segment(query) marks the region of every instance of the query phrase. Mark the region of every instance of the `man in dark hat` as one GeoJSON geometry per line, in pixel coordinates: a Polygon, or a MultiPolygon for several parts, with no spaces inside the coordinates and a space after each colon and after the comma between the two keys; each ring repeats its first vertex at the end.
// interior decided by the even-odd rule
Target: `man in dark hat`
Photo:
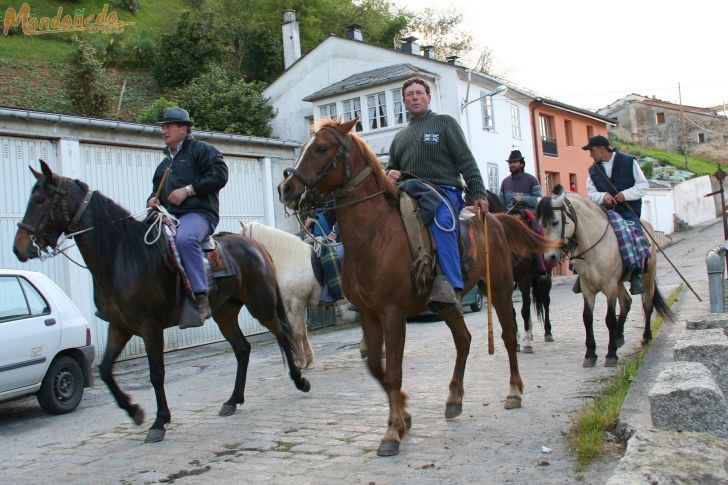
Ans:
{"type": "Polygon", "coordinates": [[[179,255],[194,294],[197,313],[183,314],[183,321],[179,322],[179,328],[202,326],[211,313],[208,297],[208,284],[200,242],[212,234],[219,221],[219,191],[227,184],[228,170],[221,153],[213,146],[193,138],[191,131],[192,122],[187,111],[181,108],[169,108],[159,123],[165,145],[164,158],[157,167],[153,179],[153,190],[147,202],[147,207],[153,207],[158,203],[179,220],[175,240],[179,255]],[[162,177],[169,168],[167,179],[162,177]],[[161,186],[159,200],[156,195],[161,186]]]}
{"type": "MultiPolygon", "coordinates": [[[[640,167],[635,158],[618,152],[611,147],[608,139],[600,134],[590,138],[587,145],[583,146],[582,150],[588,150],[594,163],[590,167],[587,182],[588,197],[593,202],[609,210],[613,210],[620,214],[632,227],[639,236],[643,237],[640,223],[642,199],[649,185],[640,167]]],[[[645,292],[640,280],[642,269],[641,265],[632,269],[630,293],[634,295],[645,292]]],[[[574,290],[580,290],[577,279],[574,290]]]]}
{"type": "Polygon", "coordinates": [[[505,206],[509,212],[525,209],[534,210],[539,199],[542,195],[540,184],[534,176],[525,172],[525,159],[519,150],[512,150],[507,160],[509,168],[511,174],[502,181],[499,195],[505,206]]]}

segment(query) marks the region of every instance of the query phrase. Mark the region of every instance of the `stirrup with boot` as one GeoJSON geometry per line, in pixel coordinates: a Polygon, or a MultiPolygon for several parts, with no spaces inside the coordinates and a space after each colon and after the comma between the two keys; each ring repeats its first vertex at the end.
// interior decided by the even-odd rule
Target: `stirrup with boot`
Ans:
{"type": "Polygon", "coordinates": [[[445,276],[441,274],[436,274],[433,280],[431,290],[427,300],[428,304],[436,303],[442,303],[459,304],[460,301],[453,287],[445,276]]]}
{"type": "Polygon", "coordinates": [[[206,319],[211,317],[211,311],[208,296],[206,293],[196,293],[194,303],[189,299],[185,299],[181,313],[179,328],[183,329],[203,326],[206,319]]]}
{"type": "Polygon", "coordinates": [[[578,274],[575,282],[572,288],[572,292],[577,294],[581,293],[580,281],[580,277],[578,274]]]}
{"type": "Polygon", "coordinates": [[[629,291],[631,295],[638,295],[644,293],[645,289],[641,282],[641,275],[637,272],[633,272],[631,278],[630,285],[630,289],[629,291]]]}

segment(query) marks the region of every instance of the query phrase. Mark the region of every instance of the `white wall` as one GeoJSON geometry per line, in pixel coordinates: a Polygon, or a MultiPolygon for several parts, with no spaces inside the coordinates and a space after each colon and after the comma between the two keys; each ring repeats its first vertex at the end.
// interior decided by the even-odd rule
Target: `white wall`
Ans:
{"type": "Polygon", "coordinates": [[[715,206],[712,197],[705,197],[705,195],[713,191],[710,181],[710,177],[706,175],[682,182],[674,186],[675,215],[690,225],[695,225],[715,219],[715,206]]]}
{"type": "Polygon", "coordinates": [[[674,232],[674,223],[673,214],[675,205],[672,188],[649,188],[643,200],[642,213],[642,218],[648,221],[656,231],[660,231],[666,234],[670,234],[674,232]]]}

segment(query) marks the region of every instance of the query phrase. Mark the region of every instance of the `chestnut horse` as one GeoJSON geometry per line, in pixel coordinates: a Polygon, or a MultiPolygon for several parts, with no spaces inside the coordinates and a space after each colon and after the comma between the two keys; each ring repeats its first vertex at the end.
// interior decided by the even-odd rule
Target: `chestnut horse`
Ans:
{"type": "MultiPolygon", "coordinates": [[[[144,242],[147,225],[132,218],[128,212],[100,193],[92,190],[83,182],[54,174],[46,163],[41,161],[42,173],[31,169],[37,180],[31,192],[27,208],[15,237],[14,252],[21,262],[44,256],[47,247],[57,248],[61,234],[73,235],[81,254],[93,277],[95,305],[109,320],[107,346],[99,369],[102,380],[106,383],[119,406],[124,409],[137,425],[142,425],[144,413],[117,384],[113,375],[113,365],[132,335],[142,336],[147,352],[151,382],[154,388],[157,406],[156,418],[148,432],[145,442],[163,441],[166,424],[172,420],[164,389],[163,329],[178,324],[180,309],[178,302],[178,274],[167,266],[163,252],[158,245],[148,245],[144,242]]],[[[296,347],[277,283],[273,263],[264,248],[251,239],[235,234],[225,234],[214,237],[228,252],[235,275],[216,279],[210,293],[212,316],[233,349],[238,364],[233,395],[222,405],[219,415],[224,416],[235,414],[238,404],[243,404],[247,371],[251,346],[238,326],[238,314],[244,304],[257,320],[275,335],[289,366],[291,378],[298,389],[307,392],[311,387],[294,362],[296,347]]]]}
{"type": "MultiPolygon", "coordinates": [[[[593,329],[593,312],[596,295],[601,292],[606,296],[607,306],[606,324],[608,329],[609,339],[604,366],[613,367],[618,363],[617,348],[624,344],[624,325],[633,300],[625,289],[623,283],[630,273],[625,269],[620,256],[618,240],[605,212],[593,202],[575,193],[566,193],[555,198],[543,197],[537,207],[537,217],[548,238],[563,243],[562,249],[546,251],[545,260],[556,263],[565,255],[573,261],[575,270],[579,276],[583,299],[583,321],[586,333],[586,350],[583,367],[594,367],[597,361],[596,346],[593,329]],[[620,305],[620,315],[616,315],[616,301],[620,305]]],[[[642,295],[644,322],[642,344],[646,345],[652,338],[651,319],[653,309],[666,320],[673,320],[675,317],[660,292],[656,282],[656,248],[653,242],[642,280],[646,290],[642,295]]],[[[643,230],[654,237],[654,231],[648,222],[642,221],[643,230]]]]}
{"type": "MultiPolygon", "coordinates": [[[[284,171],[284,179],[278,186],[280,200],[290,209],[302,210],[318,197],[332,192],[344,250],[342,281],[346,298],[358,307],[364,336],[368,348],[367,363],[369,371],[379,382],[388,397],[389,407],[388,427],[378,449],[378,456],[388,456],[398,453],[401,439],[412,424],[407,404],[408,395],[402,388],[402,369],[407,317],[420,313],[426,307],[427,293],[420,294],[416,291],[410,272],[412,258],[398,204],[398,188],[386,176],[375,154],[362,138],[350,132],[356,121],[341,122],[326,119],[319,124],[312,139],[305,145],[295,168],[284,171]],[[386,369],[382,364],[382,343],[385,347],[386,369]]],[[[492,298],[502,330],[501,336],[507,350],[510,367],[509,387],[504,406],[509,409],[520,407],[523,389],[516,353],[516,334],[511,301],[513,286],[511,262],[512,253],[526,254],[547,249],[551,243],[531,232],[523,224],[509,216],[487,214],[485,218],[488,225],[492,298]]],[[[464,371],[472,338],[459,311],[447,311],[443,316],[453,335],[457,356],[446,402],[445,417],[451,420],[462,413],[464,371]]],[[[485,279],[484,227],[477,216],[475,235],[477,250],[473,268],[468,271],[464,292],[485,279]]]]}

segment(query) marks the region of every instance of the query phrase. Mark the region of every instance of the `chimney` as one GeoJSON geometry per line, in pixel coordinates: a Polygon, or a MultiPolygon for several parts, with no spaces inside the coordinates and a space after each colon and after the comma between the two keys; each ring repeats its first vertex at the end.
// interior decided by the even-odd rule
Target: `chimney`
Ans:
{"type": "Polygon", "coordinates": [[[288,10],[283,13],[282,35],[283,39],[284,63],[284,68],[287,69],[301,57],[301,49],[299,25],[296,19],[295,10],[288,10]]]}
{"type": "Polygon", "coordinates": [[[402,39],[402,51],[409,54],[420,55],[420,51],[419,46],[417,43],[417,38],[413,36],[410,36],[402,39]]]}
{"type": "Polygon", "coordinates": [[[353,24],[346,27],[347,31],[346,32],[346,38],[350,40],[363,41],[362,29],[361,25],[353,24]]]}
{"type": "Polygon", "coordinates": [[[446,57],[447,63],[457,66],[461,66],[461,63],[458,61],[459,57],[460,56],[453,56],[446,57]]]}
{"type": "Polygon", "coordinates": [[[427,46],[422,46],[422,56],[425,58],[431,59],[435,59],[435,56],[433,51],[434,47],[435,46],[429,45],[427,46]]]}

